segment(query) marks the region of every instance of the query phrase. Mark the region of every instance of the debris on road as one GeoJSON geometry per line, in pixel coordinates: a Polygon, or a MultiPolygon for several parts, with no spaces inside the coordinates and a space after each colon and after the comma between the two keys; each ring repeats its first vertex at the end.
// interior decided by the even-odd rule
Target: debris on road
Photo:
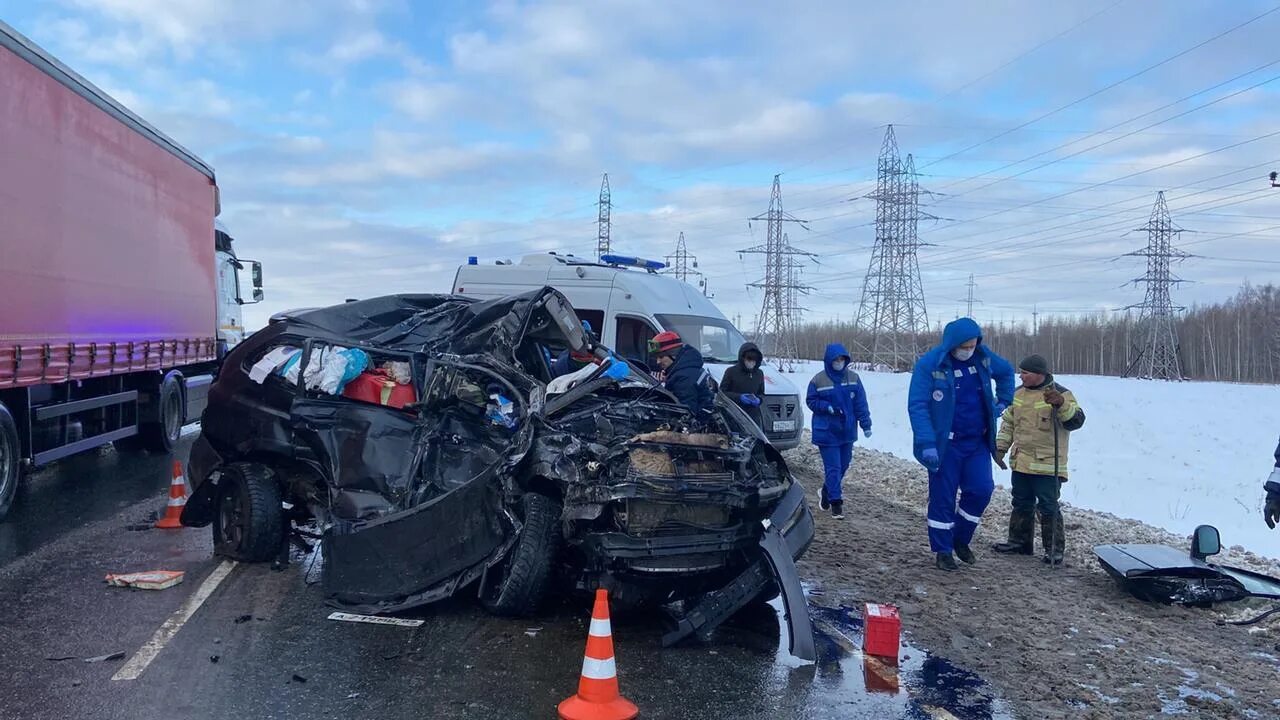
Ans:
{"type": "Polygon", "coordinates": [[[106,575],[105,580],[111,586],[151,590],[161,590],[169,588],[181,583],[185,573],[181,571],[154,570],[150,571],[106,575]]]}
{"type": "Polygon", "coordinates": [[[95,663],[120,660],[125,658],[125,652],[117,652],[109,654],[84,659],[83,662],[88,663],[95,663]]]}
{"type": "Polygon", "coordinates": [[[424,624],[425,620],[354,614],[339,612],[334,612],[327,616],[329,620],[409,627],[418,627],[424,624]]]}
{"type": "Polygon", "coordinates": [[[251,621],[254,617],[250,614],[245,614],[237,617],[234,621],[235,624],[242,624],[251,621]]]}
{"type": "Polygon", "coordinates": [[[541,627],[536,627],[532,628],[528,628],[525,632],[526,635],[530,637],[535,637],[545,628],[541,627]]]}
{"type": "Polygon", "coordinates": [[[54,662],[58,662],[70,660],[79,659],[78,656],[60,656],[56,657],[47,657],[46,660],[54,662]]]}
{"type": "Polygon", "coordinates": [[[293,682],[304,683],[308,682],[307,678],[295,673],[291,678],[293,682]]]}
{"type": "Polygon", "coordinates": [[[220,655],[211,655],[210,658],[210,662],[214,664],[218,663],[220,659],[220,655]]]}

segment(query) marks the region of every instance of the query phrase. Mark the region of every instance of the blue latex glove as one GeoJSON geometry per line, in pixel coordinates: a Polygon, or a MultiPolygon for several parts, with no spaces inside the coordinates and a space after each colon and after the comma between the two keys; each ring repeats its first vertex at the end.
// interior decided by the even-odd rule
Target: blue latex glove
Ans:
{"type": "Polygon", "coordinates": [[[761,404],[761,399],[756,395],[748,393],[744,393],[739,396],[740,404],[751,407],[759,407],[761,404]]]}
{"type": "Polygon", "coordinates": [[[872,430],[870,424],[862,427],[864,437],[868,438],[872,437],[872,430]]]}
{"type": "Polygon", "coordinates": [[[932,472],[936,472],[940,467],[940,458],[936,447],[927,447],[922,452],[922,462],[927,469],[932,472]]]}
{"type": "Polygon", "coordinates": [[[997,418],[1001,417],[1008,406],[1002,403],[997,402],[994,409],[995,411],[995,415],[997,418]]]}
{"type": "Polygon", "coordinates": [[[619,382],[629,376],[630,372],[629,366],[624,362],[617,360],[611,358],[608,365],[603,373],[604,376],[619,382]]]}

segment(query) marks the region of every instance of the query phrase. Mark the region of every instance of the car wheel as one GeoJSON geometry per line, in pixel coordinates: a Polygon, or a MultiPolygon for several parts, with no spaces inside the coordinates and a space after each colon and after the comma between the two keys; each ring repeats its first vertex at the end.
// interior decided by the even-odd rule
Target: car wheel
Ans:
{"type": "Polygon", "coordinates": [[[185,408],[182,395],[182,375],[175,371],[167,373],[156,392],[155,400],[157,420],[139,426],[139,433],[143,447],[157,453],[169,453],[179,441],[185,413],[185,408]]]}
{"type": "Polygon", "coordinates": [[[523,525],[520,534],[505,561],[494,568],[480,595],[482,604],[492,613],[508,616],[527,616],[536,612],[545,598],[553,575],[553,564],[561,546],[560,520],[561,504],[544,495],[528,492],[522,497],[523,525]]]}
{"type": "Polygon", "coordinates": [[[13,504],[21,474],[20,444],[14,419],[6,407],[0,403],[0,520],[3,519],[13,504]]]}
{"type": "Polygon", "coordinates": [[[272,471],[262,465],[254,463],[238,463],[223,469],[221,474],[216,517],[213,528],[215,550],[217,554],[248,562],[264,562],[276,557],[284,537],[284,516],[281,505],[281,493],[272,471]]]}

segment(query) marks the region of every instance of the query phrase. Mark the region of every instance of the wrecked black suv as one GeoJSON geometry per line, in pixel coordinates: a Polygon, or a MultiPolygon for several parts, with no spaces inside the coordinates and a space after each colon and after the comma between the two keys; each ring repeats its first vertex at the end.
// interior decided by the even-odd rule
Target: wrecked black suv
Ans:
{"type": "Polygon", "coordinates": [[[678,627],[667,640],[705,633],[750,601],[781,592],[790,615],[808,624],[794,562],[813,537],[813,519],[781,456],[737,407],[721,396],[714,419],[701,426],[646,371],[593,344],[562,294],[546,289],[487,302],[451,295],[392,295],[279,316],[229,354],[211,392],[187,471],[194,489],[181,518],[187,526],[213,526],[216,553],[247,561],[266,561],[287,552],[290,529],[314,521],[320,532],[324,591],[330,603],[360,612],[391,612],[435,601],[471,588],[490,611],[516,615],[532,612],[553,588],[589,590],[604,585],[617,601],[673,607],[678,627]],[[592,353],[597,360],[568,377],[552,378],[552,361],[563,350],[592,353]]]}

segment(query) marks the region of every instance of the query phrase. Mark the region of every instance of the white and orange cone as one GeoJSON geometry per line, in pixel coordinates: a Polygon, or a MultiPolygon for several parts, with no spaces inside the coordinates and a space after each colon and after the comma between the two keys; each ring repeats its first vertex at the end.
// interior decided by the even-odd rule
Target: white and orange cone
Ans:
{"type": "Polygon", "coordinates": [[[617,677],[608,607],[608,595],[604,588],[597,589],[578,692],[561,703],[558,708],[559,717],[563,720],[630,720],[638,715],[639,711],[635,705],[621,696],[617,677]]]}
{"type": "Polygon", "coordinates": [[[172,477],[170,486],[169,497],[164,516],[157,522],[156,527],[163,529],[181,529],[183,526],[180,519],[181,514],[187,499],[186,483],[183,473],[181,462],[175,460],[173,464],[172,477]]]}

